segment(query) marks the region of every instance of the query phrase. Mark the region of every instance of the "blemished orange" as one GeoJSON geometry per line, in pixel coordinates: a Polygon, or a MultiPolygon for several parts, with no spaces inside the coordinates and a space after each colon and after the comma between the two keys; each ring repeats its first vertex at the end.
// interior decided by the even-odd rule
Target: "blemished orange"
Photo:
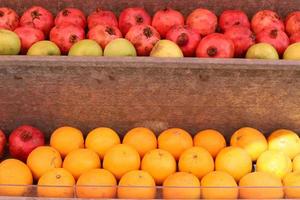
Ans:
{"type": "Polygon", "coordinates": [[[21,185],[30,185],[33,183],[33,179],[32,174],[30,170],[27,165],[20,161],[15,159],[6,159],[0,163],[0,196],[22,196],[26,193],[29,188],[30,187],[24,186],[21,185]],[[14,186],[4,186],[6,185],[16,185],[14,186]]]}
{"type": "Polygon", "coordinates": [[[231,137],[230,144],[231,146],[235,146],[243,148],[251,157],[252,161],[256,161],[259,156],[265,151],[268,149],[268,144],[267,140],[263,134],[258,130],[250,127],[243,127],[245,128],[238,129],[231,137]]]}
{"type": "Polygon", "coordinates": [[[76,191],[77,197],[82,198],[105,198],[109,199],[117,197],[116,196],[117,187],[117,183],[116,179],[112,173],[107,170],[103,169],[92,169],[82,174],[77,181],[76,186],[76,191]]]}
{"type": "Polygon", "coordinates": [[[290,159],[286,154],[281,151],[275,150],[268,150],[263,153],[260,156],[257,160],[256,165],[256,171],[266,172],[274,175],[281,179],[288,173],[292,171],[292,163],[290,159]]]}
{"type": "Polygon", "coordinates": [[[207,129],[199,132],[193,137],[194,146],[199,146],[205,148],[212,156],[214,158],[216,157],[220,150],[226,147],[226,141],[223,135],[219,132],[215,130],[211,129],[207,129]]]}
{"type": "Polygon", "coordinates": [[[123,139],[123,144],[127,144],[130,145],[136,149],[142,158],[147,152],[157,148],[157,139],[155,135],[150,129],[142,127],[138,127],[133,129],[132,129],[126,133],[126,134],[123,139]]]}
{"type": "Polygon", "coordinates": [[[133,170],[138,170],[140,167],[140,157],[138,153],[132,146],[125,144],[118,144],[109,149],[105,155],[103,161],[103,168],[109,170],[118,180],[126,173],[133,170]]]}
{"type": "Polygon", "coordinates": [[[298,135],[294,132],[290,130],[284,129],[280,129],[275,131],[268,137],[268,146],[269,150],[278,150],[282,151],[288,155],[290,159],[292,159],[297,155],[300,153],[300,140],[298,135]]]}
{"type": "Polygon", "coordinates": [[[86,136],[85,144],[86,148],[90,149],[94,151],[99,155],[101,159],[103,159],[105,154],[108,149],[115,145],[120,144],[120,138],[118,134],[113,130],[111,128],[101,127],[99,128],[97,128],[88,133],[87,138],[86,136]]]}
{"type": "Polygon", "coordinates": [[[208,151],[202,147],[196,146],[197,147],[192,147],[184,151],[181,155],[179,159],[178,165],[179,171],[184,172],[188,172],[193,174],[199,178],[200,179],[205,175],[210,172],[214,170],[214,161],[212,157],[208,151]]]}
{"type": "Polygon", "coordinates": [[[58,150],[62,157],[64,157],[72,151],[80,148],[84,148],[84,140],[83,135],[81,131],[75,128],[66,126],[67,127],[61,127],[55,130],[52,134],[50,138],[50,146],[51,146],[57,150],[58,150]]]}
{"type": "Polygon", "coordinates": [[[166,199],[200,199],[201,196],[200,183],[199,179],[194,175],[186,172],[177,172],[167,177],[163,184],[163,198],[166,199]]]}
{"type": "Polygon", "coordinates": [[[240,198],[245,199],[282,199],[284,196],[281,179],[268,173],[262,172],[253,172],[244,176],[239,182],[239,186],[241,186],[239,192],[240,198]]]}
{"type": "Polygon", "coordinates": [[[161,149],[165,150],[169,152],[173,155],[176,160],[178,160],[183,151],[193,146],[193,140],[190,134],[184,130],[183,129],[175,128],[171,128],[164,131],[159,135],[158,140],[158,145],[159,149],[161,149]]]}
{"type": "Polygon", "coordinates": [[[234,179],[231,175],[226,172],[220,171],[213,171],[204,176],[201,180],[201,190],[202,198],[205,199],[237,199],[238,197],[238,192],[239,192],[236,181],[234,179]]]}
{"type": "Polygon", "coordinates": [[[283,179],[283,185],[285,186],[284,190],[285,196],[286,198],[295,199],[300,199],[300,171],[294,171],[296,172],[291,172],[286,175],[283,179]]]}
{"type": "Polygon", "coordinates": [[[148,172],[141,170],[133,170],[123,175],[119,182],[118,192],[118,198],[121,199],[155,199],[156,193],[155,181],[154,180],[148,172]]]}
{"type": "Polygon", "coordinates": [[[220,151],[215,160],[215,169],[218,171],[224,171],[228,173],[232,176],[233,176],[236,181],[239,181],[243,176],[252,171],[252,161],[250,155],[243,149],[239,147],[234,147],[230,146],[225,148],[220,151]]]}
{"type": "Polygon", "coordinates": [[[100,168],[101,166],[100,158],[99,158],[98,154],[93,151],[89,149],[76,149],[69,153],[65,158],[63,162],[63,168],[64,168],[70,172],[76,180],[80,177],[81,174],[92,169],[100,168]]]}
{"type": "Polygon", "coordinates": [[[141,169],[147,171],[154,179],[157,185],[161,185],[166,178],[170,175],[176,172],[176,162],[173,156],[168,151],[160,149],[155,149],[145,154],[145,155],[142,160],[141,167],[141,169]]]}
{"type": "Polygon", "coordinates": [[[40,178],[37,185],[37,193],[39,197],[65,198],[69,198],[74,197],[74,188],[75,182],[74,178],[71,173],[66,170],[62,168],[55,168],[48,171],[43,175],[40,178]]]}
{"type": "Polygon", "coordinates": [[[57,150],[52,147],[48,146],[40,146],[33,150],[29,155],[27,159],[27,166],[31,169],[34,179],[37,180],[46,172],[51,169],[56,168],[60,168],[62,165],[62,159],[60,154],[57,150]]]}
{"type": "Polygon", "coordinates": [[[300,154],[298,154],[298,155],[294,157],[293,162],[293,171],[300,171],[300,154]]]}

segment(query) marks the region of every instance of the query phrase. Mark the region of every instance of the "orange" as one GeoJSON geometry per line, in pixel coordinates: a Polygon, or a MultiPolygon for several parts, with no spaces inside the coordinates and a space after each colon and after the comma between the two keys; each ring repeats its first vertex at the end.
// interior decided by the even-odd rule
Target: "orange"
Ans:
{"type": "Polygon", "coordinates": [[[297,155],[300,153],[300,140],[298,135],[294,132],[290,130],[284,129],[280,129],[275,131],[268,137],[268,140],[269,150],[277,150],[282,151],[288,155],[290,159],[292,159],[297,155]]]}
{"type": "Polygon", "coordinates": [[[200,182],[198,178],[194,175],[186,172],[177,172],[167,177],[163,184],[163,198],[166,199],[200,199],[201,192],[200,187],[200,182]]]}
{"type": "Polygon", "coordinates": [[[22,186],[20,185],[30,185],[34,182],[33,181],[32,175],[30,169],[22,162],[18,160],[14,159],[9,159],[2,161],[0,164],[0,196],[21,196],[25,195],[25,194],[29,188],[30,187],[22,186]],[[3,186],[5,185],[13,185],[11,186],[3,186]]]}
{"type": "Polygon", "coordinates": [[[147,152],[157,148],[157,140],[155,135],[150,129],[141,127],[139,127],[137,128],[131,129],[130,131],[126,133],[123,140],[123,144],[127,144],[130,145],[136,149],[142,158],[147,152]]]}
{"type": "Polygon", "coordinates": [[[102,160],[107,150],[113,146],[117,144],[120,144],[120,139],[117,133],[113,130],[109,128],[101,127],[93,130],[88,134],[86,138],[85,143],[86,148],[90,149],[94,151],[99,155],[102,160]]]}
{"type": "Polygon", "coordinates": [[[103,169],[93,169],[83,173],[79,178],[76,185],[76,191],[77,197],[82,198],[104,198],[108,199],[115,198],[117,189],[117,183],[116,179],[112,173],[107,170],[103,169]]]}
{"type": "Polygon", "coordinates": [[[256,171],[258,171],[267,172],[276,176],[279,178],[283,178],[286,174],[292,171],[292,163],[290,159],[287,155],[280,151],[274,150],[268,150],[261,154],[256,163],[256,171]]]}
{"type": "Polygon", "coordinates": [[[212,157],[209,152],[205,149],[197,146],[198,147],[192,147],[184,151],[181,155],[178,163],[179,171],[192,173],[200,179],[205,175],[210,172],[214,170],[214,161],[212,157]]]}
{"type": "Polygon", "coordinates": [[[56,129],[52,134],[50,140],[50,146],[51,146],[60,152],[63,158],[64,157],[72,151],[76,149],[83,148],[84,146],[84,140],[83,135],[81,131],[75,128],[71,127],[63,127],[56,129]]]}
{"type": "Polygon", "coordinates": [[[167,151],[160,149],[156,149],[147,153],[142,160],[141,167],[141,169],[147,171],[154,179],[157,185],[161,185],[166,178],[170,175],[176,172],[176,162],[173,156],[167,151]]]}
{"type": "Polygon", "coordinates": [[[103,168],[108,170],[113,173],[116,177],[118,179],[119,179],[126,173],[133,170],[138,170],[140,167],[140,157],[138,153],[134,148],[129,145],[125,144],[118,144],[108,150],[104,157],[103,164],[103,168]]]}
{"type": "Polygon", "coordinates": [[[27,165],[31,170],[35,179],[37,180],[46,172],[51,169],[56,168],[60,168],[62,164],[62,160],[61,156],[57,150],[51,147],[47,146],[40,146],[33,150],[29,155],[27,159],[27,165]]]}
{"type": "Polygon", "coordinates": [[[254,161],[258,160],[257,159],[261,154],[262,153],[268,149],[268,144],[266,139],[264,135],[259,131],[253,128],[247,127],[245,127],[238,130],[231,136],[230,145],[243,148],[251,157],[253,162],[254,161]]]}
{"type": "Polygon", "coordinates": [[[241,179],[239,183],[240,188],[239,195],[240,193],[240,198],[245,199],[282,199],[284,195],[281,180],[275,176],[272,175],[268,173],[262,172],[254,172],[248,174],[241,179]]]}
{"type": "Polygon", "coordinates": [[[294,156],[293,163],[293,171],[300,171],[300,154],[298,154],[295,158],[294,156]]]}
{"type": "Polygon", "coordinates": [[[39,178],[37,189],[37,193],[39,197],[48,197],[65,198],[69,198],[74,196],[74,190],[73,186],[75,185],[75,181],[74,178],[71,173],[66,170],[62,168],[56,168],[48,171],[43,175],[39,178]]]}
{"type": "Polygon", "coordinates": [[[287,198],[300,198],[300,171],[295,171],[297,172],[291,172],[286,175],[283,180],[283,185],[285,186],[284,190],[286,199],[287,198]]]}
{"type": "Polygon", "coordinates": [[[100,158],[99,158],[98,154],[93,151],[89,149],[76,149],[70,153],[66,156],[63,162],[63,168],[64,168],[70,172],[74,177],[77,180],[81,174],[92,169],[100,168],[101,166],[100,158]]]}
{"type": "Polygon", "coordinates": [[[238,197],[238,189],[237,184],[233,177],[229,174],[225,172],[219,171],[213,171],[204,176],[201,180],[201,187],[202,198],[207,199],[237,199],[238,197]]]}
{"type": "Polygon", "coordinates": [[[187,149],[193,146],[193,140],[190,134],[184,130],[182,129],[176,128],[172,128],[164,131],[159,135],[158,140],[158,145],[159,149],[161,149],[165,150],[169,152],[173,155],[176,160],[178,160],[182,152],[187,149]]]}
{"type": "Polygon", "coordinates": [[[219,151],[224,148],[226,147],[226,141],[223,135],[219,132],[215,130],[209,129],[198,132],[196,135],[195,135],[193,140],[194,142],[194,146],[199,146],[204,148],[211,154],[213,158],[215,158],[219,151]]]}
{"type": "Polygon", "coordinates": [[[250,173],[252,169],[252,163],[250,155],[243,149],[239,147],[234,147],[230,146],[232,147],[227,147],[221,150],[217,156],[215,162],[215,169],[219,171],[224,171],[228,173],[232,176],[233,176],[236,181],[239,181],[241,177],[242,177],[248,173],[250,173]]]}
{"type": "Polygon", "coordinates": [[[120,179],[118,189],[118,198],[121,199],[155,199],[156,193],[155,181],[154,180],[148,172],[140,170],[135,170],[128,172],[120,179]]]}

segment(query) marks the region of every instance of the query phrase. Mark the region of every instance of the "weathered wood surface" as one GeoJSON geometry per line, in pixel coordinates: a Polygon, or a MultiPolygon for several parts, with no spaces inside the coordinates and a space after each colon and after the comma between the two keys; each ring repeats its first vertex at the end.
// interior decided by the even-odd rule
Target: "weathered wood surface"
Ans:
{"type": "Polygon", "coordinates": [[[50,134],[57,126],[70,125],[78,127],[86,133],[93,128],[101,126],[107,126],[112,127],[122,134],[129,129],[136,126],[148,126],[158,132],[169,127],[180,127],[188,130],[193,134],[202,129],[213,128],[220,130],[226,135],[230,135],[235,130],[244,126],[250,126],[258,128],[267,134],[278,128],[290,128],[300,133],[300,62],[247,60],[237,59],[194,59],[190,58],[178,59],[132,58],[107,58],[33,57],[16,56],[12,57],[0,57],[0,127],[8,132],[17,126],[25,123],[35,125],[50,134]]]}
{"type": "Polygon", "coordinates": [[[271,9],[276,11],[280,13],[283,18],[291,11],[299,9],[300,5],[299,0],[284,0],[286,1],[278,0],[236,0],[233,4],[232,0],[137,0],[90,0],[86,1],[80,0],[0,0],[0,6],[8,6],[17,9],[19,13],[23,12],[27,7],[34,5],[40,5],[45,7],[49,9],[55,13],[60,10],[66,7],[76,7],[82,9],[87,13],[91,12],[97,7],[108,9],[115,11],[118,13],[123,9],[127,7],[139,6],[144,7],[152,14],[158,9],[162,9],[166,7],[171,7],[179,10],[186,15],[196,8],[200,7],[204,7],[212,10],[219,14],[226,9],[241,9],[248,13],[251,17],[257,10],[267,9],[271,9]]]}

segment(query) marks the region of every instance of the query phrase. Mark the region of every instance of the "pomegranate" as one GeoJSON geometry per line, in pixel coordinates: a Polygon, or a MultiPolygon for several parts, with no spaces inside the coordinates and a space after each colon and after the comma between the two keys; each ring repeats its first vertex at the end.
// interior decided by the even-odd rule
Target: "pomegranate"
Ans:
{"type": "Polygon", "coordinates": [[[72,45],[77,42],[85,38],[85,32],[83,28],[79,26],[73,24],[67,23],[63,23],[59,25],[54,27],[51,31],[50,34],[50,40],[56,44],[60,49],[62,54],[67,54],[72,45]]]}
{"type": "Polygon", "coordinates": [[[220,15],[219,20],[219,25],[222,31],[225,32],[227,29],[237,25],[246,27],[250,29],[250,24],[249,20],[247,16],[244,11],[238,10],[226,10],[220,15]]]}
{"type": "Polygon", "coordinates": [[[40,130],[34,127],[28,125],[24,125],[19,127],[12,132],[9,137],[9,151],[11,156],[25,162],[28,156],[31,152],[33,150],[39,146],[43,146],[45,142],[44,135],[40,130]]]}
{"type": "Polygon", "coordinates": [[[285,23],[286,32],[290,35],[293,35],[295,33],[300,32],[300,11],[296,11],[291,13],[287,16],[285,23]]]}
{"type": "Polygon", "coordinates": [[[149,25],[137,25],[132,27],[131,27],[129,31],[127,33],[125,38],[128,40],[135,46],[137,53],[138,56],[149,56],[151,51],[154,46],[160,39],[160,35],[158,31],[153,27],[149,25]]]}
{"type": "Polygon", "coordinates": [[[285,32],[281,30],[277,30],[277,29],[272,28],[270,29],[266,29],[257,34],[256,37],[257,42],[262,43],[268,43],[272,45],[277,51],[279,55],[282,55],[287,47],[289,46],[289,38],[285,32]]]}
{"type": "Polygon", "coordinates": [[[118,28],[113,26],[99,24],[91,29],[89,31],[87,35],[88,38],[94,40],[104,49],[109,42],[117,38],[122,38],[122,34],[118,28]]]}
{"type": "Polygon", "coordinates": [[[56,26],[66,22],[67,23],[71,23],[79,26],[83,28],[83,30],[86,26],[86,18],[84,14],[81,10],[74,8],[66,8],[64,9],[58,13],[55,19],[55,24],[56,26]]]}
{"type": "Polygon", "coordinates": [[[214,33],[209,35],[208,35],[201,40],[196,50],[196,56],[199,57],[222,58],[230,58],[234,57],[234,45],[233,41],[223,34],[219,33],[214,33]]]}
{"type": "Polygon", "coordinates": [[[224,34],[233,41],[235,48],[235,57],[244,57],[249,47],[255,44],[255,37],[251,30],[248,28],[244,26],[233,26],[225,30],[224,34]]]}
{"type": "Polygon", "coordinates": [[[300,42],[300,32],[299,32],[292,34],[290,37],[290,44],[291,44],[295,43],[300,42]]]}
{"type": "Polygon", "coordinates": [[[177,26],[173,26],[168,32],[165,38],[174,42],[179,46],[183,53],[185,57],[190,57],[195,55],[195,51],[201,39],[201,37],[198,33],[188,26],[180,25],[175,25],[177,26]]]}
{"type": "Polygon", "coordinates": [[[284,24],[280,17],[276,12],[269,10],[263,10],[258,12],[253,16],[253,17],[251,21],[251,26],[254,33],[257,34],[265,29],[271,28],[284,31],[285,29],[284,24]]]}
{"type": "Polygon", "coordinates": [[[145,25],[151,25],[151,17],[146,11],[144,8],[136,7],[132,8],[127,8],[122,11],[119,17],[119,28],[123,35],[127,35],[126,34],[132,26],[144,24],[145,25]]]}
{"type": "Polygon", "coordinates": [[[102,10],[99,8],[97,9],[89,15],[87,20],[88,22],[88,28],[91,29],[96,26],[99,25],[106,25],[111,26],[118,27],[118,22],[117,18],[113,12],[112,11],[102,10]]]}
{"type": "Polygon", "coordinates": [[[53,26],[54,24],[54,19],[52,13],[44,8],[39,6],[33,6],[24,12],[20,20],[20,25],[23,26],[29,26],[40,30],[44,32],[45,36],[48,36],[49,32],[53,26]]]}
{"type": "Polygon", "coordinates": [[[184,16],[178,11],[173,9],[167,8],[166,9],[157,11],[154,16],[152,20],[152,25],[159,33],[162,38],[165,38],[167,33],[173,26],[178,25],[184,25],[184,16]]]}
{"type": "Polygon", "coordinates": [[[21,41],[21,54],[26,54],[28,50],[33,44],[37,42],[45,39],[44,33],[41,30],[30,27],[20,27],[16,29],[14,31],[19,37],[21,41]]]}
{"type": "Polygon", "coordinates": [[[207,35],[215,32],[218,24],[217,17],[214,13],[209,10],[201,8],[199,8],[195,10],[187,17],[186,24],[188,25],[197,32],[197,33],[203,35],[201,36],[205,36],[207,35]]]}
{"type": "Polygon", "coordinates": [[[4,133],[0,130],[0,158],[2,158],[4,154],[6,144],[7,140],[6,142],[6,137],[4,133]]]}
{"type": "Polygon", "coordinates": [[[16,29],[14,28],[17,28],[19,24],[19,17],[17,13],[13,10],[10,8],[5,7],[1,7],[0,10],[0,28],[2,28],[7,29],[12,31],[16,29]]]}

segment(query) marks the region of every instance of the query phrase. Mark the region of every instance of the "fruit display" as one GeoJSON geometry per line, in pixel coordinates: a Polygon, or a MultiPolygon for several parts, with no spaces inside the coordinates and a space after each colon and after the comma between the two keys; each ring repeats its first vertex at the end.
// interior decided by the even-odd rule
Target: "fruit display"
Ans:
{"type": "Polygon", "coordinates": [[[6,7],[0,7],[0,55],[18,55],[45,56],[55,55],[84,56],[107,56],[111,57],[130,56],[171,57],[225,58],[270,59],[276,59],[299,60],[299,55],[293,51],[298,51],[297,45],[291,46],[295,43],[300,43],[300,11],[293,11],[284,18],[274,11],[267,9],[258,11],[252,16],[248,16],[243,10],[223,10],[218,17],[212,10],[204,8],[195,8],[185,16],[180,11],[170,7],[159,9],[151,16],[144,7],[129,7],[122,10],[118,15],[110,10],[98,8],[88,14],[78,8],[67,7],[56,13],[52,13],[47,9],[41,6],[32,6],[19,15],[13,9],[6,7]],[[29,50],[37,43],[45,40],[53,43],[59,48],[60,52],[44,45],[48,50],[29,50]],[[84,39],[94,40],[100,45],[102,51],[90,42],[84,42],[79,44],[70,52],[72,46],[84,39]],[[128,40],[131,45],[123,40],[117,40],[123,38],[128,40]],[[112,46],[107,44],[117,39],[112,46]],[[12,32],[17,34],[18,40],[12,32]],[[165,50],[160,50],[161,46],[165,50]]]}
{"type": "Polygon", "coordinates": [[[3,155],[0,164],[0,196],[19,196],[34,195],[38,197],[59,198],[103,198],[140,199],[144,198],[153,199],[157,198],[204,199],[261,199],[300,198],[300,139],[296,132],[286,129],[277,129],[267,137],[257,129],[249,127],[244,127],[236,131],[226,140],[220,132],[212,129],[203,130],[194,135],[180,128],[170,128],[161,132],[158,136],[150,129],[145,127],[137,127],[130,130],[122,137],[111,128],[100,127],[90,131],[86,136],[77,128],[66,126],[54,130],[50,137],[50,143],[44,141],[44,133],[37,128],[27,125],[23,125],[14,130],[9,136],[8,145],[8,151],[6,154],[6,136],[1,132],[0,150],[3,155]],[[20,147],[19,154],[15,154],[16,144],[20,147]]]}

